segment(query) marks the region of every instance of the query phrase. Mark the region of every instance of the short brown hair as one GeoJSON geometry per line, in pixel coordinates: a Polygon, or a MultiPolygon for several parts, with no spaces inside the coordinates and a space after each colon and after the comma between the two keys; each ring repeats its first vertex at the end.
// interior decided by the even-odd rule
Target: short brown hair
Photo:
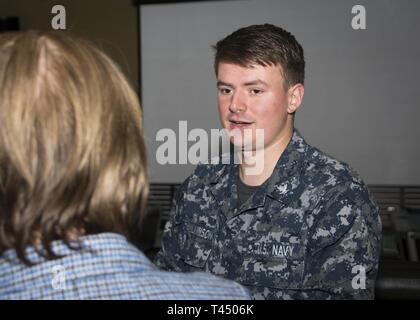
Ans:
{"type": "Polygon", "coordinates": [[[233,63],[244,67],[248,67],[255,64],[264,66],[271,65],[280,65],[282,70],[286,88],[298,83],[304,84],[304,75],[305,65],[303,49],[291,33],[279,27],[269,24],[263,24],[261,25],[253,25],[239,29],[218,42],[214,47],[216,52],[214,65],[216,74],[220,62],[224,62],[233,63]]]}
{"type": "Polygon", "coordinates": [[[46,32],[29,31],[0,34],[0,254],[8,249],[15,249],[22,262],[30,264],[25,255],[25,247],[41,241],[42,255],[48,258],[56,258],[51,249],[52,240],[64,239],[68,245],[72,242],[70,236],[71,230],[83,230],[85,234],[105,232],[115,232],[127,235],[131,222],[137,220],[134,215],[143,212],[148,192],[148,179],[146,169],[146,155],[143,134],[142,113],[137,96],[120,70],[110,58],[88,41],[60,32],[46,32]]]}

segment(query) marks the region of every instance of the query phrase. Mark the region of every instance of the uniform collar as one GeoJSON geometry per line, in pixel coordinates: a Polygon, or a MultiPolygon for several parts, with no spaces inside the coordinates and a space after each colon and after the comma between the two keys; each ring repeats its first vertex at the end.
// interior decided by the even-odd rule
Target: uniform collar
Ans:
{"type": "MultiPolygon", "coordinates": [[[[271,175],[261,188],[258,188],[251,201],[247,201],[238,213],[264,205],[266,196],[268,196],[278,201],[287,201],[287,197],[292,197],[295,189],[299,186],[300,176],[303,163],[306,157],[308,146],[298,130],[294,129],[292,137],[279,159],[271,175]]],[[[236,206],[237,196],[236,180],[238,172],[238,164],[232,164],[230,165],[224,165],[209,178],[210,190],[222,207],[222,211],[231,214],[232,210],[236,206]]],[[[233,157],[231,154],[231,163],[233,163],[233,157]]]]}
{"type": "Polygon", "coordinates": [[[283,199],[285,195],[290,194],[299,184],[300,177],[303,163],[305,161],[308,148],[308,145],[300,134],[297,129],[294,129],[293,135],[286,148],[280,157],[275,167],[271,176],[267,182],[265,192],[266,194],[275,199],[279,200],[283,199]]]}

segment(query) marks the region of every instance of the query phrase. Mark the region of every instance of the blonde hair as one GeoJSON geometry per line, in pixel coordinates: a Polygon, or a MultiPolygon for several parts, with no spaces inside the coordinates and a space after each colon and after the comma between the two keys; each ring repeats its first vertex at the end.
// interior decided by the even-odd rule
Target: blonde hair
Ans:
{"type": "Polygon", "coordinates": [[[20,259],[26,263],[25,248],[34,244],[34,239],[41,239],[43,255],[50,259],[56,257],[50,246],[52,240],[63,239],[70,244],[69,233],[73,230],[83,230],[88,234],[103,232],[116,232],[128,236],[129,225],[143,212],[148,192],[148,182],[141,110],[137,96],[120,70],[112,60],[88,41],[60,32],[46,32],[29,31],[24,32],[0,34],[0,254],[7,249],[15,249],[20,259]]]}

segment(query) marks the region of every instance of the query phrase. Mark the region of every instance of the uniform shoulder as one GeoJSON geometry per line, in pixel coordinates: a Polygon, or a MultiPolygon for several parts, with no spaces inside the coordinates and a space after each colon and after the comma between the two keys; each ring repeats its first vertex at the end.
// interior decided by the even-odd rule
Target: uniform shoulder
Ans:
{"type": "Polygon", "coordinates": [[[335,188],[337,192],[342,191],[342,192],[347,191],[349,194],[355,192],[366,192],[367,189],[362,179],[356,170],[346,163],[335,158],[322,151],[317,148],[309,146],[304,167],[304,177],[307,181],[305,182],[315,185],[322,186],[325,193],[332,192],[335,188]]]}
{"type": "Polygon", "coordinates": [[[378,208],[370,192],[358,173],[349,165],[330,156],[316,148],[311,147],[307,157],[304,178],[308,184],[318,189],[317,205],[308,217],[308,225],[311,231],[311,237],[313,248],[327,247],[339,239],[352,228],[355,219],[362,221],[367,221],[368,225],[372,226],[372,232],[377,234],[378,218],[378,208]]]}

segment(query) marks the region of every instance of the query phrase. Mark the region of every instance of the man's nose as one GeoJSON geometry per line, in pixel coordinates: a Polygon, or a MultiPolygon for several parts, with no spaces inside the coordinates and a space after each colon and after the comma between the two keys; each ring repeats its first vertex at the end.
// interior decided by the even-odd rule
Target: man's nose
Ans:
{"type": "Polygon", "coordinates": [[[233,113],[238,113],[246,111],[246,105],[245,100],[239,92],[235,92],[232,96],[229,107],[229,110],[233,113]]]}

